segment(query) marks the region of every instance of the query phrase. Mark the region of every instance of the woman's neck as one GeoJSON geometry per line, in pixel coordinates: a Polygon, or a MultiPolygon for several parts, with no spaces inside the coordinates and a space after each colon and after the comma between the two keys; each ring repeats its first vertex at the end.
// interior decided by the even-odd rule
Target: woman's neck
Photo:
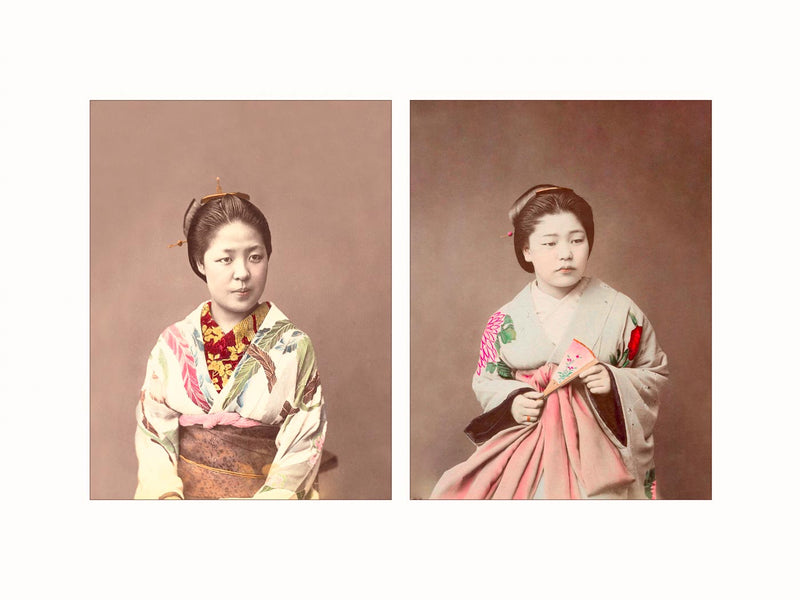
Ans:
{"type": "Polygon", "coordinates": [[[212,317],[223,333],[227,334],[230,331],[244,319],[247,317],[259,306],[258,302],[252,306],[249,310],[242,312],[235,312],[224,309],[212,300],[210,309],[212,317]]]}
{"type": "Polygon", "coordinates": [[[565,297],[579,285],[580,281],[574,285],[567,287],[558,287],[552,286],[544,282],[534,279],[532,283],[535,286],[543,293],[559,300],[565,297]]]}

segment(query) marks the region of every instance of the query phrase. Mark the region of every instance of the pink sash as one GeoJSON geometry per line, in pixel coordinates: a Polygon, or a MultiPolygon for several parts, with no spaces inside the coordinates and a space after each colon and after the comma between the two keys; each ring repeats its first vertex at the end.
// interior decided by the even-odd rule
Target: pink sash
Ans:
{"type": "MultiPolygon", "coordinates": [[[[586,401],[568,385],[549,394],[540,421],[537,425],[517,425],[501,431],[478,448],[469,459],[445,472],[435,487],[431,497],[437,499],[528,499],[533,497],[543,478],[543,490],[537,495],[550,499],[581,499],[581,487],[586,496],[591,497],[604,492],[616,490],[635,481],[626,468],[617,448],[602,430],[586,401]]],[[[549,363],[535,370],[517,373],[516,378],[539,391],[545,388],[556,365],[549,363]]]]}
{"type": "Polygon", "coordinates": [[[201,425],[206,429],[210,429],[220,425],[229,425],[239,428],[247,428],[262,425],[260,421],[245,418],[234,412],[220,412],[208,414],[182,414],[179,418],[179,425],[184,426],[201,425]]]}

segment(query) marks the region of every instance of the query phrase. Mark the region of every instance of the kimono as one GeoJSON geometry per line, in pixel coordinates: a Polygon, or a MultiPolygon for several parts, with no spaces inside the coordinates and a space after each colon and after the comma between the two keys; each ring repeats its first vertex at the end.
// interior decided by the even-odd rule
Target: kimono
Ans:
{"type": "Polygon", "coordinates": [[[299,330],[273,303],[247,343],[231,350],[241,353],[234,369],[230,367],[220,390],[213,381],[225,367],[216,355],[207,357],[203,335],[208,333],[204,321],[209,303],[203,303],[185,318],[164,330],[151,352],[136,414],[135,448],[139,462],[136,498],[192,497],[184,493],[184,479],[198,480],[196,498],[212,498],[218,496],[204,494],[204,486],[216,486],[216,495],[231,480],[248,483],[246,497],[307,499],[317,497],[316,482],[327,425],[323,395],[313,347],[308,336],[299,330]],[[196,450],[201,458],[187,456],[187,452],[196,450]]]}
{"type": "Polygon", "coordinates": [[[658,344],[651,323],[631,299],[597,279],[585,277],[563,300],[550,299],[552,306],[537,306],[535,281],[491,317],[483,335],[477,369],[473,377],[473,389],[484,412],[464,430],[478,447],[470,458],[446,472],[435,487],[431,497],[451,499],[470,498],[555,498],[656,498],[653,432],[661,393],[668,377],[667,358],[658,344]],[[612,394],[595,397],[578,378],[547,396],[540,420],[534,423],[516,423],[510,411],[514,397],[529,390],[543,391],[574,338],[589,348],[610,374],[612,394]]]}

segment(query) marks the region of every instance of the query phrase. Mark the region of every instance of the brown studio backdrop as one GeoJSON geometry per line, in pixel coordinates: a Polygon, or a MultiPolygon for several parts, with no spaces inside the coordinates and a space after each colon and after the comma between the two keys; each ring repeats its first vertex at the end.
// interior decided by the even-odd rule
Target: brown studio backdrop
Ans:
{"type": "Polygon", "coordinates": [[[90,497],[94,499],[131,499],[135,488],[137,466],[134,449],[135,411],[147,358],[160,332],[208,298],[207,287],[190,271],[185,247],[168,249],[168,244],[183,238],[182,219],[189,200],[213,192],[217,175],[225,191],[245,191],[268,218],[274,240],[265,297],[274,302],[312,339],[318,358],[328,408],[329,430],[325,446],[338,456],[339,467],[319,477],[324,497],[334,499],[383,499],[391,496],[391,221],[391,102],[165,101],[93,101],[90,108],[91,130],[91,308],[90,497]]]}
{"type": "Polygon", "coordinates": [[[467,458],[475,448],[462,432],[467,423],[481,412],[471,388],[481,335],[489,316],[517,294],[530,279],[515,259],[506,210],[521,193],[538,182],[572,187],[591,204],[595,215],[596,234],[587,274],[597,276],[632,298],[647,314],[670,361],[670,385],[656,425],[656,464],[660,496],[677,499],[706,499],[711,497],[711,102],[700,101],[575,101],[431,102],[411,102],[411,463],[411,498],[427,498],[442,472],[467,458]]]}

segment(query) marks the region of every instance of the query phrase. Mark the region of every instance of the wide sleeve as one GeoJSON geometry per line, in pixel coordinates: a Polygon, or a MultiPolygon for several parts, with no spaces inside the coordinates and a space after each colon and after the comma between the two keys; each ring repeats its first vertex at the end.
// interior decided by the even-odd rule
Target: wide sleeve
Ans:
{"type": "Polygon", "coordinates": [[[625,324],[617,340],[616,350],[606,365],[611,373],[613,391],[621,407],[626,427],[629,444],[642,446],[642,450],[649,454],[652,450],[652,435],[658,413],[659,399],[666,385],[668,377],[668,364],[667,357],[657,342],[656,335],[651,323],[639,308],[632,304],[628,312],[625,324]]]}
{"type": "Polygon", "coordinates": [[[151,353],[147,365],[146,374],[136,411],[137,426],[135,434],[135,447],[139,465],[138,470],[138,483],[134,498],[139,499],[157,499],[171,497],[183,497],[183,484],[177,474],[179,413],[168,406],[166,395],[168,371],[166,354],[158,343],[151,353]]]}
{"type": "Polygon", "coordinates": [[[259,499],[305,499],[317,497],[314,486],[320,465],[327,424],[324,399],[314,350],[309,337],[304,335],[297,341],[297,350],[291,354],[296,358],[295,383],[287,388],[293,391],[292,397],[285,398],[283,412],[285,416],[276,439],[277,452],[265,484],[253,497],[259,499]]]}
{"type": "Polygon", "coordinates": [[[516,395],[519,391],[531,389],[528,385],[515,379],[513,367],[506,362],[503,351],[504,346],[513,342],[516,338],[513,320],[510,316],[500,311],[491,316],[482,336],[478,363],[476,371],[472,379],[472,387],[478,401],[481,405],[484,412],[488,412],[504,403],[508,398],[516,395]]]}

